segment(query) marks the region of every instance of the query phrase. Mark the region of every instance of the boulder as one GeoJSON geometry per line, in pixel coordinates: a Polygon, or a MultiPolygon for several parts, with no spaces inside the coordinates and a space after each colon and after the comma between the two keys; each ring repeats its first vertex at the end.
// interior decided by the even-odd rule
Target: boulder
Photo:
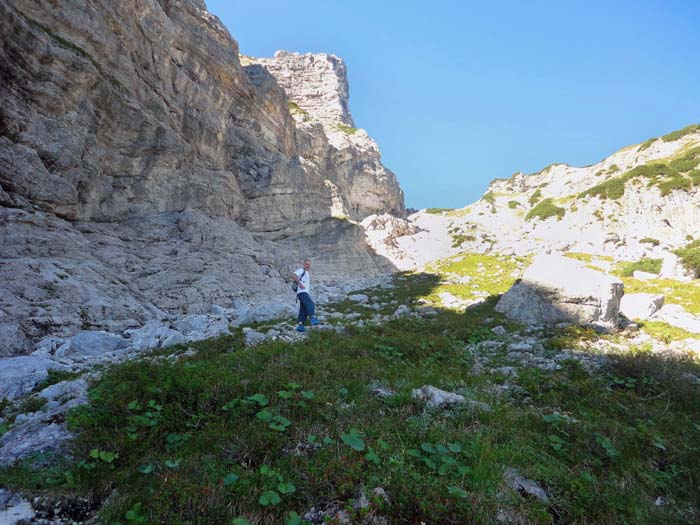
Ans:
{"type": "Polygon", "coordinates": [[[169,325],[156,321],[149,321],[143,327],[136,329],[126,330],[125,334],[128,338],[129,346],[138,351],[143,351],[173,345],[173,341],[184,342],[184,337],[182,333],[176,330],[171,329],[169,325]]]}
{"type": "Polygon", "coordinates": [[[687,272],[681,263],[679,257],[673,253],[663,253],[662,261],[662,265],[659,277],[663,278],[687,281],[691,279],[687,272]]]}
{"type": "Polygon", "coordinates": [[[279,302],[266,302],[254,308],[251,314],[252,321],[257,322],[288,318],[289,317],[296,316],[296,309],[291,305],[279,302]]]}
{"type": "Polygon", "coordinates": [[[650,317],[662,307],[665,299],[664,295],[658,294],[639,293],[637,294],[628,294],[623,296],[620,303],[620,310],[628,319],[647,319],[650,317]]]}
{"type": "Polygon", "coordinates": [[[31,356],[21,356],[3,359],[0,359],[0,399],[5,398],[12,400],[23,396],[29,393],[40,383],[46,380],[48,376],[48,371],[52,369],[64,371],[69,369],[66,366],[59,363],[46,357],[30,355],[31,356]]]}
{"type": "Polygon", "coordinates": [[[656,321],[662,321],[668,324],[695,334],[700,334],[700,318],[689,313],[680,305],[672,304],[666,304],[650,317],[650,319],[656,321]]]}
{"type": "Polygon", "coordinates": [[[424,401],[429,408],[441,408],[457,404],[461,404],[465,402],[464,396],[439,389],[430,385],[424,385],[422,388],[412,390],[412,398],[424,401]]]}
{"type": "Polygon", "coordinates": [[[558,255],[541,255],[536,257],[532,264],[524,273],[522,279],[512,286],[510,290],[503,295],[496,306],[496,310],[503,313],[509,318],[522,323],[551,325],[562,322],[570,322],[610,329],[617,325],[620,301],[624,292],[623,284],[619,279],[586,267],[579,261],[558,255]]]}
{"type": "Polygon", "coordinates": [[[12,321],[10,322],[0,322],[0,357],[9,357],[24,354],[31,349],[31,344],[20,327],[19,323],[12,321]]]}

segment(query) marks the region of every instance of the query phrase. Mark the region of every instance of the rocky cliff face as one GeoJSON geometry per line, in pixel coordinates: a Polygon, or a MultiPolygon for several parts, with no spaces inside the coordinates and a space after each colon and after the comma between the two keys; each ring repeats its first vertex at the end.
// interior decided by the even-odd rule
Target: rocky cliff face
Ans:
{"type": "MultiPolygon", "coordinates": [[[[700,218],[700,125],[694,125],[646,142],[626,147],[594,165],[579,168],[556,163],[535,174],[516,173],[508,179],[494,180],[480,200],[462,209],[438,214],[423,212],[411,216],[411,225],[418,228],[419,232],[384,243],[387,233],[375,230],[368,233],[376,249],[402,268],[409,268],[462,251],[515,253],[522,254],[553,250],[603,254],[629,260],[645,257],[665,257],[673,250],[698,237],[700,218]]],[[[370,216],[364,223],[373,221],[370,216]]]]}
{"type": "MultiPolygon", "coordinates": [[[[0,256],[1,260],[0,329],[7,342],[0,355],[27,352],[38,338],[49,333],[70,334],[81,328],[120,329],[171,313],[200,312],[233,297],[269,296],[286,291],[283,279],[299,257],[317,255],[316,276],[371,274],[391,268],[368,247],[360,228],[345,219],[382,211],[404,212],[403,196],[394,176],[380,164],[378,148],[362,131],[354,139],[338,140],[325,124],[299,118],[290,100],[297,88],[314,92],[335,81],[340,88],[335,101],[345,109],[333,117],[350,124],[345,67],[330,68],[322,75],[300,71],[286,82],[267,61],[241,63],[237,44],[201,1],[83,2],[0,0],[0,217],[0,256]]],[[[303,59],[313,63],[325,55],[310,55],[303,59]]]]}

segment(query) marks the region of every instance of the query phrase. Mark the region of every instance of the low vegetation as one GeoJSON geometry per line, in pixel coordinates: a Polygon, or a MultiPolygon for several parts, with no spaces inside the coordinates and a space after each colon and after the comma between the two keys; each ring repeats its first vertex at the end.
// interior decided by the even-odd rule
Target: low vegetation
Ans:
{"type": "MultiPolygon", "coordinates": [[[[313,331],[299,344],[272,341],[244,349],[241,333],[170,349],[177,361],[159,355],[109,368],[90,388],[90,404],[70,412],[68,422],[77,435],[72,460],[37,456],[0,471],[0,485],[14,489],[85,496],[106,501],[99,516],[102,523],[187,524],[299,524],[307,509],[345,508],[352,524],[385,517],[389,523],[489,524],[500,515],[514,516],[521,523],[555,524],[632,523],[691,523],[700,517],[700,426],[699,387],[683,377],[690,372],[700,374],[700,367],[689,358],[655,356],[641,347],[625,353],[608,353],[607,364],[593,372],[571,357],[561,360],[558,369],[545,369],[513,359],[506,336],[498,336],[490,329],[502,325],[508,335],[525,328],[506,320],[494,308],[498,296],[511,286],[528,261],[517,257],[463,254],[438,262],[424,274],[398,274],[392,289],[365,290],[390,311],[397,305],[440,304],[442,292],[473,300],[476,293],[490,296],[466,310],[434,309],[434,315],[418,319],[400,318],[379,326],[367,321],[375,312],[348,301],[333,306],[340,311],[361,312],[365,326],[348,325],[346,333],[313,331]],[[431,410],[411,396],[412,390],[427,384],[463,395],[470,401],[449,409],[431,410]],[[512,467],[548,493],[546,502],[509,490],[503,474],[512,467]],[[365,509],[352,506],[362,491],[369,499],[365,509]],[[499,367],[518,366],[518,375],[506,376],[499,367]],[[372,495],[375,488],[386,490],[388,499],[372,495]],[[488,357],[494,369],[478,365],[488,357]],[[373,392],[379,387],[389,393],[380,397],[373,392]]],[[[551,358],[567,348],[595,357],[599,343],[618,343],[621,336],[604,336],[578,326],[536,332],[544,345],[540,355],[551,358]]],[[[682,337],[652,322],[642,328],[661,337],[682,337]]]]}
{"type": "Polygon", "coordinates": [[[309,114],[307,111],[302,109],[296,102],[292,101],[288,101],[287,104],[289,110],[291,114],[296,115],[308,116],[309,114]]]}
{"type": "Polygon", "coordinates": [[[525,218],[527,222],[534,218],[538,218],[541,220],[545,220],[548,218],[556,216],[560,221],[564,216],[566,212],[564,208],[556,206],[551,198],[546,198],[541,201],[533,208],[529,211],[525,218]]]}
{"type": "Polygon", "coordinates": [[[425,212],[431,214],[441,214],[453,211],[455,209],[453,208],[429,208],[425,209],[425,212]]]}
{"type": "Polygon", "coordinates": [[[658,246],[661,242],[657,239],[649,237],[645,237],[641,239],[640,239],[639,243],[650,244],[653,246],[658,246]]]}
{"type": "Polygon", "coordinates": [[[682,248],[676,250],[675,252],[679,257],[684,267],[697,275],[700,275],[700,240],[696,240],[689,243],[682,248]]]}
{"type": "Polygon", "coordinates": [[[495,203],[495,196],[493,192],[489,191],[482,196],[482,200],[492,205],[496,204],[495,203]]]}
{"type": "Polygon", "coordinates": [[[652,258],[643,258],[634,262],[625,264],[621,270],[621,275],[627,277],[632,276],[635,271],[640,271],[657,274],[660,273],[663,261],[662,259],[652,258]]]}
{"type": "Polygon", "coordinates": [[[359,128],[354,127],[344,124],[337,124],[336,127],[339,130],[348,135],[352,135],[356,133],[359,129],[359,128]]]}
{"type": "Polygon", "coordinates": [[[509,209],[515,209],[519,207],[520,207],[520,203],[518,201],[512,200],[508,202],[508,205],[509,209]]]}
{"type": "Polygon", "coordinates": [[[700,124],[692,124],[681,129],[662,136],[661,139],[665,142],[670,142],[678,140],[690,134],[700,131],[700,124]]]}
{"type": "Polygon", "coordinates": [[[541,190],[539,188],[535,190],[535,192],[529,197],[528,201],[531,206],[533,206],[541,200],[542,194],[541,190]]]}
{"type": "Polygon", "coordinates": [[[657,138],[651,138],[640,144],[640,145],[637,151],[641,152],[647,149],[652,146],[655,141],[656,143],[657,138]]]}

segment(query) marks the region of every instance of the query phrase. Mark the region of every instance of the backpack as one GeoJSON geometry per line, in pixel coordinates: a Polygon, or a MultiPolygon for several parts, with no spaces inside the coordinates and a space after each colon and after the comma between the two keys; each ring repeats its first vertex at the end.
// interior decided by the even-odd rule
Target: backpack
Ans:
{"type": "MultiPolygon", "coordinates": [[[[297,281],[293,281],[291,288],[296,293],[298,290],[298,285],[297,281]]],[[[299,278],[300,280],[303,279],[303,278],[305,274],[305,270],[304,269],[300,277],[299,278]]]]}

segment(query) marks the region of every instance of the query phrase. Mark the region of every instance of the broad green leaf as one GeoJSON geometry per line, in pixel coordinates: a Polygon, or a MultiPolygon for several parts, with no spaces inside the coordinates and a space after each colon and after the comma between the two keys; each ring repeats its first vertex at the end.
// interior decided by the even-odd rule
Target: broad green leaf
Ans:
{"type": "Polygon", "coordinates": [[[149,474],[155,471],[155,465],[151,463],[149,464],[143,465],[139,467],[139,471],[144,474],[149,474]]]}
{"type": "Polygon", "coordinates": [[[249,401],[257,403],[259,406],[263,407],[267,405],[268,405],[269,401],[267,397],[264,394],[258,393],[247,398],[249,401]]]}
{"type": "Polygon", "coordinates": [[[441,444],[437,444],[435,448],[439,454],[448,454],[449,452],[449,451],[445,446],[441,444]]]}
{"type": "Polygon", "coordinates": [[[466,498],[468,495],[468,493],[462,489],[458,487],[454,486],[448,486],[448,493],[453,496],[456,496],[462,498],[466,498]]]}
{"type": "Polygon", "coordinates": [[[378,465],[382,462],[381,461],[379,457],[374,450],[370,448],[364,458],[368,461],[378,465]]]}
{"type": "Polygon", "coordinates": [[[273,416],[272,412],[268,409],[266,408],[262,410],[258,412],[257,411],[256,417],[264,421],[271,421],[273,417],[273,416]]]}
{"type": "Polygon", "coordinates": [[[350,433],[341,434],[341,439],[344,443],[352,448],[357,451],[363,451],[365,447],[363,440],[360,438],[359,433],[356,429],[351,429],[350,433]]]}
{"type": "Polygon", "coordinates": [[[421,444],[421,449],[426,452],[430,453],[434,453],[435,452],[435,448],[432,443],[426,442],[422,443],[421,444]]]}
{"type": "Polygon", "coordinates": [[[286,483],[282,483],[278,484],[277,488],[281,494],[290,494],[295,492],[296,488],[294,484],[290,482],[284,482],[286,483]]]}
{"type": "Polygon", "coordinates": [[[278,493],[274,491],[266,491],[261,494],[258,500],[261,506],[276,505],[282,501],[278,493]]]}
{"type": "Polygon", "coordinates": [[[284,525],[301,525],[302,521],[301,517],[296,512],[292,511],[285,516],[285,518],[284,525]]]}
{"type": "Polygon", "coordinates": [[[179,460],[165,460],[164,464],[169,468],[178,468],[181,462],[181,459],[177,459],[179,460]]]}
{"type": "Polygon", "coordinates": [[[251,525],[249,521],[246,519],[242,517],[237,517],[231,521],[231,525],[251,525]]]}
{"type": "Polygon", "coordinates": [[[303,397],[308,400],[311,400],[315,398],[315,395],[313,391],[302,391],[301,393],[302,397],[303,397]]]}
{"type": "Polygon", "coordinates": [[[230,473],[223,478],[223,483],[225,486],[229,486],[236,482],[239,478],[240,477],[236,474],[234,473],[230,473]]]}
{"type": "Polygon", "coordinates": [[[292,391],[285,390],[281,390],[277,392],[278,397],[282,398],[283,399],[288,399],[292,398],[294,394],[293,393],[292,391]]]}

